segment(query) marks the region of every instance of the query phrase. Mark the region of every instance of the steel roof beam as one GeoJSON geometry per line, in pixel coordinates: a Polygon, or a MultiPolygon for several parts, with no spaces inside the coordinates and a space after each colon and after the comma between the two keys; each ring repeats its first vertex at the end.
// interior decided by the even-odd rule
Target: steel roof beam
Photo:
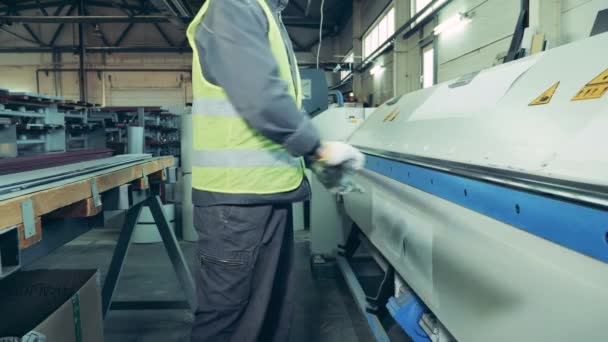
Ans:
{"type": "MultiPolygon", "coordinates": [[[[170,22],[171,17],[159,15],[114,16],[12,16],[6,15],[0,17],[0,23],[29,23],[52,24],[62,24],[81,23],[85,24],[106,23],[166,23],[170,22]]],[[[320,24],[319,20],[302,17],[284,17],[283,21],[286,26],[309,28],[318,28],[320,24]]],[[[324,24],[324,29],[333,29],[336,24],[329,22],[324,24]]],[[[190,20],[190,17],[184,17],[183,20],[190,20]]]]}
{"type": "MultiPolygon", "coordinates": [[[[191,52],[191,48],[186,46],[182,47],[151,46],[137,47],[115,47],[86,47],[85,52],[89,54],[94,53],[186,53],[191,52]]],[[[74,53],[78,52],[78,46],[59,46],[53,47],[49,46],[47,47],[0,47],[0,53],[50,53],[54,52],[67,53],[74,53]]]]}
{"type": "Polygon", "coordinates": [[[289,4],[297,10],[303,15],[305,15],[306,11],[296,0],[291,0],[289,4]]]}
{"type": "MultiPolygon", "coordinates": [[[[294,16],[283,16],[282,19],[283,23],[287,26],[296,27],[309,28],[313,28],[318,29],[320,26],[320,20],[306,17],[294,16]]],[[[330,22],[326,21],[323,26],[324,29],[332,29],[335,27],[335,23],[330,22]]]]}
{"type": "MultiPolygon", "coordinates": [[[[25,11],[29,10],[40,9],[39,5],[35,2],[31,2],[33,3],[26,3],[28,4],[21,3],[12,7],[8,6],[0,7],[0,11],[5,11],[9,9],[9,8],[13,8],[18,11],[25,11]]],[[[64,1],[53,1],[55,2],[51,2],[41,3],[41,4],[44,8],[55,7],[60,6],[64,4],[64,1]]]]}
{"type": "MultiPolygon", "coordinates": [[[[49,44],[49,45],[54,46],[55,43],[58,38],[62,32],[65,26],[65,23],[63,23],[59,25],[52,38],[49,44]]],[[[68,15],[74,11],[75,7],[75,6],[73,3],[68,10],[67,13],[68,15]]]]}
{"type": "MultiPolygon", "coordinates": [[[[45,45],[30,26],[26,23],[23,23],[23,25],[24,29],[28,32],[31,37],[38,45],[43,46],[45,45]]],[[[14,4],[4,1],[3,2],[7,4],[8,8],[7,13],[12,13],[18,16],[20,15],[20,11],[16,9],[15,10],[14,4]]],[[[1,25],[1,20],[0,23],[1,25]]]]}
{"type": "MultiPolygon", "coordinates": [[[[119,4],[110,2],[106,2],[98,0],[87,0],[85,4],[89,7],[119,8],[125,8],[131,10],[138,10],[140,7],[136,5],[124,4],[119,4]]],[[[25,1],[20,1],[19,4],[14,6],[14,8],[20,11],[39,9],[38,1],[34,1],[26,3],[25,1]]],[[[63,5],[66,1],[54,1],[50,2],[40,2],[41,6],[46,9],[63,5]]],[[[0,11],[5,11],[9,6],[7,5],[3,7],[0,7],[0,11]]],[[[6,2],[3,3],[7,4],[6,2]]]]}
{"type": "Polygon", "coordinates": [[[45,16],[49,16],[49,14],[47,10],[46,11],[46,7],[41,4],[40,0],[36,0],[36,2],[38,6],[41,11],[45,16]]]}
{"type": "Polygon", "coordinates": [[[169,17],[164,16],[144,15],[139,15],[137,16],[51,16],[47,17],[43,16],[0,16],[0,23],[30,23],[53,24],[62,24],[60,23],[69,24],[76,23],[80,24],[91,23],[164,23],[169,22],[169,17]]]}

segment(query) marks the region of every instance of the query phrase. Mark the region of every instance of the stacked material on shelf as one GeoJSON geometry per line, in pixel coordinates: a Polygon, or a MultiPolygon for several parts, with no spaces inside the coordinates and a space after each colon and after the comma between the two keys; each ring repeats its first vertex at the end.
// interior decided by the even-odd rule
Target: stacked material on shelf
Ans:
{"type": "Polygon", "coordinates": [[[91,134],[101,128],[100,122],[88,122],[90,113],[97,110],[98,105],[92,103],[69,100],[61,97],[22,92],[16,92],[0,89],[0,118],[2,122],[0,126],[0,157],[29,156],[50,153],[58,153],[75,150],[82,150],[105,147],[104,134],[91,134]]]}
{"type": "Polygon", "coordinates": [[[147,107],[107,107],[101,108],[99,112],[94,115],[95,120],[102,120],[105,124],[106,138],[109,146],[113,147],[119,155],[125,149],[124,145],[127,144],[127,132],[129,127],[144,127],[144,140],[145,152],[154,156],[171,155],[179,158],[181,152],[180,147],[180,121],[185,109],[181,107],[147,107]]]}
{"type": "MultiPolygon", "coordinates": [[[[0,201],[4,200],[6,196],[11,197],[17,192],[29,192],[42,189],[48,184],[59,182],[63,182],[70,183],[82,177],[87,178],[92,174],[99,172],[103,173],[108,170],[119,169],[152,160],[151,156],[147,154],[131,154],[82,162],[66,165],[57,166],[44,169],[4,175],[0,176],[0,201]]],[[[142,170],[137,176],[141,177],[142,170]]]]}
{"type": "Polygon", "coordinates": [[[23,157],[0,159],[0,175],[35,170],[57,166],[65,165],[92,160],[111,157],[113,153],[112,149],[102,149],[87,150],[59,153],[53,153],[49,154],[23,157]]]}

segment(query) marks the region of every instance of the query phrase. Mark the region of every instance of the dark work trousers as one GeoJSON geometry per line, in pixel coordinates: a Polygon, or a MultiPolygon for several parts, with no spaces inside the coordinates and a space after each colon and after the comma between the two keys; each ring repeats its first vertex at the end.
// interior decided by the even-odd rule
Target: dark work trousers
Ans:
{"type": "Polygon", "coordinates": [[[288,342],[294,306],[294,248],[291,203],[278,205],[258,205],[244,206],[226,205],[202,207],[194,207],[194,223],[199,235],[199,251],[200,267],[196,272],[198,303],[191,338],[191,342],[288,342]]]}

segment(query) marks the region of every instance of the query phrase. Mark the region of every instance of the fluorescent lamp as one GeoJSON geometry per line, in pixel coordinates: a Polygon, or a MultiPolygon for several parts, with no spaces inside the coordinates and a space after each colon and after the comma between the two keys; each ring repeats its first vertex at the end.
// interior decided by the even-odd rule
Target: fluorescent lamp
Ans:
{"type": "Polygon", "coordinates": [[[465,14],[460,13],[452,17],[451,17],[435,27],[434,32],[435,35],[439,35],[444,32],[447,33],[451,32],[455,32],[459,30],[472,20],[465,14]]]}
{"type": "Polygon", "coordinates": [[[376,64],[370,71],[370,74],[376,76],[374,75],[379,75],[383,73],[384,71],[384,67],[380,65],[376,64]]]}
{"type": "Polygon", "coordinates": [[[446,2],[448,0],[440,0],[436,2],[433,8],[435,9],[437,8],[446,2]]]}

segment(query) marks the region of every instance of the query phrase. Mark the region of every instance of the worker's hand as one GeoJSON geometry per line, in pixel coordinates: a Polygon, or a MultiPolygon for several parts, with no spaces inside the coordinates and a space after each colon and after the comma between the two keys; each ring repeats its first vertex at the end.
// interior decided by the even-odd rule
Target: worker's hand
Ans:
{"type": "Polygon", "coordinates": [[[354,170],[359,170],[363,168],[365,164],[365,157],[359,150],[348,144],[340,142],[323,142],[317,152],[317,160],[329,166],[344,166],[354,170]]]}

